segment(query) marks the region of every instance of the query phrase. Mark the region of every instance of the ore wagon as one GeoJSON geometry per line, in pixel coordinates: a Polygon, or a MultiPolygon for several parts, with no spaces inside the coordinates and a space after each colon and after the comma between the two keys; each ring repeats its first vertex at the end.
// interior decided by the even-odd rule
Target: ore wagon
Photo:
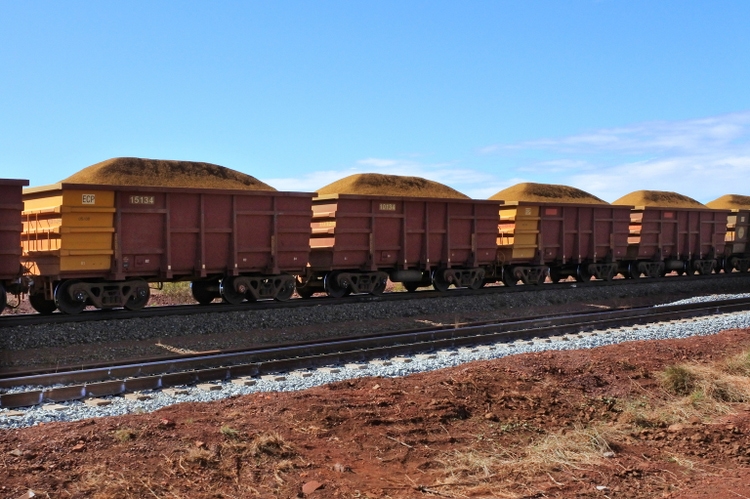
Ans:
{"type": "Polygon", "coordinates": [[[486,267],[494,262],[496,250],[495,243],[499,203],[466,199],[435,199],[427,198],[336,194],[317,197],[313,201],[313,213],[310,264],[307,274],[297,287],[300,296],[308,296],[317,291],[325,291],[331,296],[340,297],[350,293],[381,294],[385,289],[387,281],[402,282],[406,289],[412,291],[421,286],[434,285],[435,289],[445,291],[451,286],[477,288],[484,284],[486,267]]]}
{"type": "Polygon", "coordinates": [[[307,274],[301,277],[297,290],[304,297],[323,290],[331,296],[338,297],[351,293],[382,294],[388,279],[403,283],[406,290],[413,291],[419,287],[433,285],[437,290],[446,291],[450,286],[478,288],[484,284],[486,268],[494,262],[498,203],[473,200],[449,187],[423,178],[369,173],[353,175],[321,188],[313,202],[313,213],[310,264],[307,274]]]}
{"type": "Polygon", "coordinates": [[[720,266],[727,274],[734,271],[747,272],[750,267],[750,246],[748,242],[748,231],[750,224],[750,196],[730,194],[719,198],[706,204],[709,208],[729,210],[725,240],[725,248],[723,256],[720,262],[720,266]]]}
{"type": "Polygon", "coordinates": [[[98,308],[125,307],[129,309],[141,309],[149,299],[149,282],[191,281],[194,298],[201,303],[208,303],[218,296],[233,304],[262,298],[289,299],[294,291],[294,274],[303,273],[308,261],[312,194],[269,191],[241,191],[205,189],[101,186],[95,185],[58,184],[25,192],[24,262],[39,279],[30,298],[36,310],[48,313],[57,308],[66,313],[78,313],[88,304],[98,308]]]}
{"type": "Polygon", "coordinates": [[[28,185],[28,180],[0,179],[0,313],[4,310],[7,304],[7,293],[19,294],[23,291],[22,268],[20,263],[21,249],[20,237],[22,228],[21,221],[21,212],[23,207],[22,196],[22,187],[28,185]]]}
{"type": "Polygon", "coordinates": [[[279,192],[238,172],[211,164],[134,158],[117,158],[85,169],[69,178],[83,180],[87,183],[64,182],[50,186],[28,189],[24,193],[23,261],[36,277],[30,300],[35,309],[48,314],[57,308],[66,313],[78,313],[88,305],[100,308],[124,307],[130,309],[141,309],[149,299],[149,282],[190,281],[194,298],[200,303],[209,303],[218,297],[233,304],[265,298],[287,300],[294,293],[295,275],[304,271],[308,262],[312,193],[279,192]],[[95,181],[117,180],[125,184],[141,181],[149,174],[155,174],[149,181],[164,183],[160,186],[100,184],[95,181]],[[181,187],[203,183],[208,187],[181,187]]]}
{"type": "Polygon", "coordinates": [[[545,184],[523,183],[499,192],[490,198],[505,201],[500,207],[500,221],[497,241],[498,251],[498,274],[506,285],[515,285],[519,280],[527,284],[541,284],[548,274],[554,283],[571,275],[580,281],[588,281],[593,277],[606,280],[612,279],[618,272],[618,263],[626,256],[630,211],[629,207],[611,205],[592,195],[573,187],[545,184]]]}
{"type": "Polygon", "coordinates": [[[718,267],[718,259],[724,254],[729,210],[712,209],[686,196],[672,192],[658,191],[636,191],[617,200],[613,204],[632,206],[627,256],[622,269],[630,278],[636,278],[644,274],[650,277],[658,277],[674,271],[680,274],[709,274],[718,267]]]}

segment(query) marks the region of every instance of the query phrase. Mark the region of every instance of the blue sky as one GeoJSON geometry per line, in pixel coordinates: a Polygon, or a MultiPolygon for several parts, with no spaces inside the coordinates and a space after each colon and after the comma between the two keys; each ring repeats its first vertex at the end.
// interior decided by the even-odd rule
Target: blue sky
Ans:
{"type": "Polygon", "coordinates": [[[87,166],[112,157],[126,156],[207,161],[248,173],[280,189],[311,191],[352,173],[373,172],[423,176],[447,184],[479,199],[524,180],[577,186],[610,201],[637,189],[673,190],[706,202],[726,193],[750,194],[750,2],[599,0],[541,1],[227,1],[0,1],[0,177],[29,178],[33,186],[54,183],[87,166]]]}

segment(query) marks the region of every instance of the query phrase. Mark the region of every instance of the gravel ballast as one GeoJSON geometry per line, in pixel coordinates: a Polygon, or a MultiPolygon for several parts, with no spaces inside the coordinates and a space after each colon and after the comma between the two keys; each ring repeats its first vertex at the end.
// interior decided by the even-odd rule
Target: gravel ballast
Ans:
{"type": "Polygon", "coordinates": [[[218,312],[222,305],[216,304],[206,308],[217,311],[203,314],[122,320],[116,319],[83,323],[66,323],[0,328],[0,369],[23,367],[25,352],[30,354],[35,366],[47,364],[57,366],[105,361],[116,359],[165,355],[170,348],[197,351],[236,348],[350,335],[375,333],[421,327],[428,323],[447,324],[559,313],[563,310],[593,310],[603,303],[610,308],[721,293],[740,293],[750,289],[750,275],[723,279],[663,279],[658,282],[643,282],[621,286],[594,286],[571,283],[559,287],[545,286],[534,287],[534,292],[491,292],[450,297],[435,297],[415,300],[377,301],[329,306],[325,298],[313,300],[321,305],[284,310],[254,310],[250,304],[245,312],[218,312]]]}
{"type": "MultiPolygon", "coordinates": [[[[331,382],[360,377],[394,377],[455,366],[465,363],[499,358],[512,355],[553,350],[587,349],[629,341],[674,339],[715,334],[723,330],[750,328],[750,312],[738,312],[684,321],[620,328],[597,332],[566,336],[561,339],[505,343],[471,349],[445,350],[430,356],[421,355],[379,363],[374,362],[356,366],[338,367],[334,370],[313,370],[304,376],[286,375],[284,382],[258,378],[251,387],[225,382],[216,384],[220,389],[208,390],[193,386],[184,388],[175,393],[155,392],[147,394],[149,398],[145,400],[130,400],[123,397],[110,397],[106,406],[92,407],[79,400],[55,406],[38,406],[23,410],[0,410],[0,428],[11,429],[58,421],[74,421],[89,418],[153,411],[172,404],[187,402],[204,402],[257,392],[302,390],[331,382]]],[[[747,295],[716,295],[679,300],[684,303],[747,297],[747,295]]]]}

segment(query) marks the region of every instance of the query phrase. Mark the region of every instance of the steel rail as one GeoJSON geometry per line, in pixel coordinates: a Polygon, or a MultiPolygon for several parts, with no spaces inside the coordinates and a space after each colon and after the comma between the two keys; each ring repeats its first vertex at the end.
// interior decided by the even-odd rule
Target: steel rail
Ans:
{"type": "Polygon", "coordinates": [[[238,352],[221,352],[174,359],[4,379],[0,381],[0,389],[31,385],[36,387],[26,391],[0,394],[0,408],[26,407],[40,404],[114,395],[250,376],[254,376],[298,369],[337,365],[347,362],[358,362],[401,355],[410,355],[444,349],[563,335],[646,323],[688,318],[750,309],[750,299],[737,299],[707,303],[594,312],[537,319],[513,320],[494,323],[479,323],[454,327],[446,326],[396,332],[353,338],[342,338],[292,345],[260,348],[238,352]]]}
{"type": "Polygon", "coordinates": [[[443,298],[448,297],[473,296],[491,293],[522,293],[537,292],[541,290],[565,290],[579,288],[619,286],[638,286],[642,284],[674,284],[675,280],[683,284],[699,281],[725,281],[729,279],[750,279],[750,273],[721,274],[686,276],[671,275],[661,279],[652,279],[644,277],[637,279],[617,279],[605,281],[546,283],[540,285],[488,286],[475,291],[465,288],[451,289],[444,293],[430,290],[424,290],[411,293],[405,292],[390,292],[379,296],[367,295],[353,295],[343,298],[333,298],[326,296],[319,296],[306,299],[294,299],[284,302],[268,300],[232,305],[225,303],[179,305],[147,307],[137,311],[129,311],[124,309],[106,310],[88,310],[76,315],[68,315],[57,312],[50,315],[32,314],[8,314],[0,316],[0,329],[9,327],[78,322],[89,322],[111,320],[120,320],[214,313],[225,313],[298,308],[360,303],[443,298]]]}

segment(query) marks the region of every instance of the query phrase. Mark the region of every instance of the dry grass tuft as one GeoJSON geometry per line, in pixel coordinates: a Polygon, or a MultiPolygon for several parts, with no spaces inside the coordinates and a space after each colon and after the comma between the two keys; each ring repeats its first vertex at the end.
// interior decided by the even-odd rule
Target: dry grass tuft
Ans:
{"type": "Polygon", "coordinates": [[[189,463],[196,464],[202,467],[209,467],[216,466],[219,461],[215,453],[203,447],[192,447],[188,449],[184,460],[189,463]]]}
{"type": "Polygon", "coordinates": [[[162,297],[171,304],[195,304],[195,299],[192,294],[190,286],[190,282],[183,281],[181,282],[166,282],[155,288],[151,289],[153,298],[154,297],[162,297]]]}
{"type": "Polygon", "coordinates": [[[690,398],[694,406],[700,405],[703,400],[707,400],[711,402],[729,403],[744,402],[750,400],[750,379],[747,374],[750,367],[750,359],[747,352],[714,365],[685,364],[667,367],[661,374],[661,379],[663,386],[668,392],[676,395],[690,398]],[[739,375],[733,374],[732,371],[742,373],[739,375]]]}
{"type": "Polygon", "coordinates": [[[264,455],[281,458],[288,458],[293,457],[296,453],[291,445],[286,442],[281,435],[275,432],[271,432],[258,435],[250,442],[250,451],[253,456],[259,457],[264,455]]]}
{"type": "Polygon", "coordinates": [[[225,425],[221,427],[220,432],[223,436],[229,439],[235,440],[239,439],[240,436],[240,432],[228,426],[225,425]]]}
{"type": "Polygon", "coordinates": [[[696,377],[692,369],[685,365],[668,366],[660,375],[660,380],[663,388],[669,393],[681,396],[688,396],[696,388],[696,377]]]}
{"type": "Polygon", "coordinates": [[[162,497],[163,487],[152,483],[150,479],[139,478],[135,479],[131,476],[127,476],[121,472],[114,472],[103,466],[92,470],[82,477],[75,486],[81,494],[80,497],[90,497],[94,499],[141,499],[147,497],[162,497]]]}
{"type": "Polygon", "coordinates": [[[725,359],[723,364],[722,369],[729,374],[739,376],[750,377],[750,351],[745,351],[741,353],[725,359]]]}
{"type": "Polygon", "coordinates": [[[531,446],[528,451],[526,465],[541,472],[563,469],[563,470],[578,469],[595,465],[602,461],[604,452],[612,452],[609,442],[609,435],[613,430],[606,430],[596,425],[586,426],[577,426],[571,430],[564,430],[554,433],[547,434],[540,442],[531,446]]]}
{"type": "Polygon", "coordinates": [[[117,430],[113,432],[113,437],[117,440],[121,442],[125,442],[130,441],[135,439],[137,435],[135,431],[129,428],[123,428],[117,430]]]}
{"type": "Polygon", "coordinates": [[[469,451],[453,451],[437,461],[444,467],[446,475],[445,484],[470,484],[474,492],[483,486],[494,485],[493,492],[498,493],[497,484],[507,481],[511,483],[555,472],[583,469],[588,469],[601,463],[604,459],[604,453],[612,451],[609,441],[619,434],[613,428],[596,425],[585,427],[579,427],[546,434],[541,440],[526,447],[512,451],[508,449],[494,447],[487,449],[473,449],[469,451]]]}
{"type": "Polygon", "coordinates": [[[666,397],[645,411],[627,411],[633,420],[639,417],[649,423],[641,426],[652,426],[661,423],[669,424],[683,422],[693,417],[706,418],[731,413],[733,409],[731,404],[750,401],[750,353],[744,352],[711,365],[693,364],[683,364],[667,367],[659,376],[666,394],[673,397],[666,397]]]}

